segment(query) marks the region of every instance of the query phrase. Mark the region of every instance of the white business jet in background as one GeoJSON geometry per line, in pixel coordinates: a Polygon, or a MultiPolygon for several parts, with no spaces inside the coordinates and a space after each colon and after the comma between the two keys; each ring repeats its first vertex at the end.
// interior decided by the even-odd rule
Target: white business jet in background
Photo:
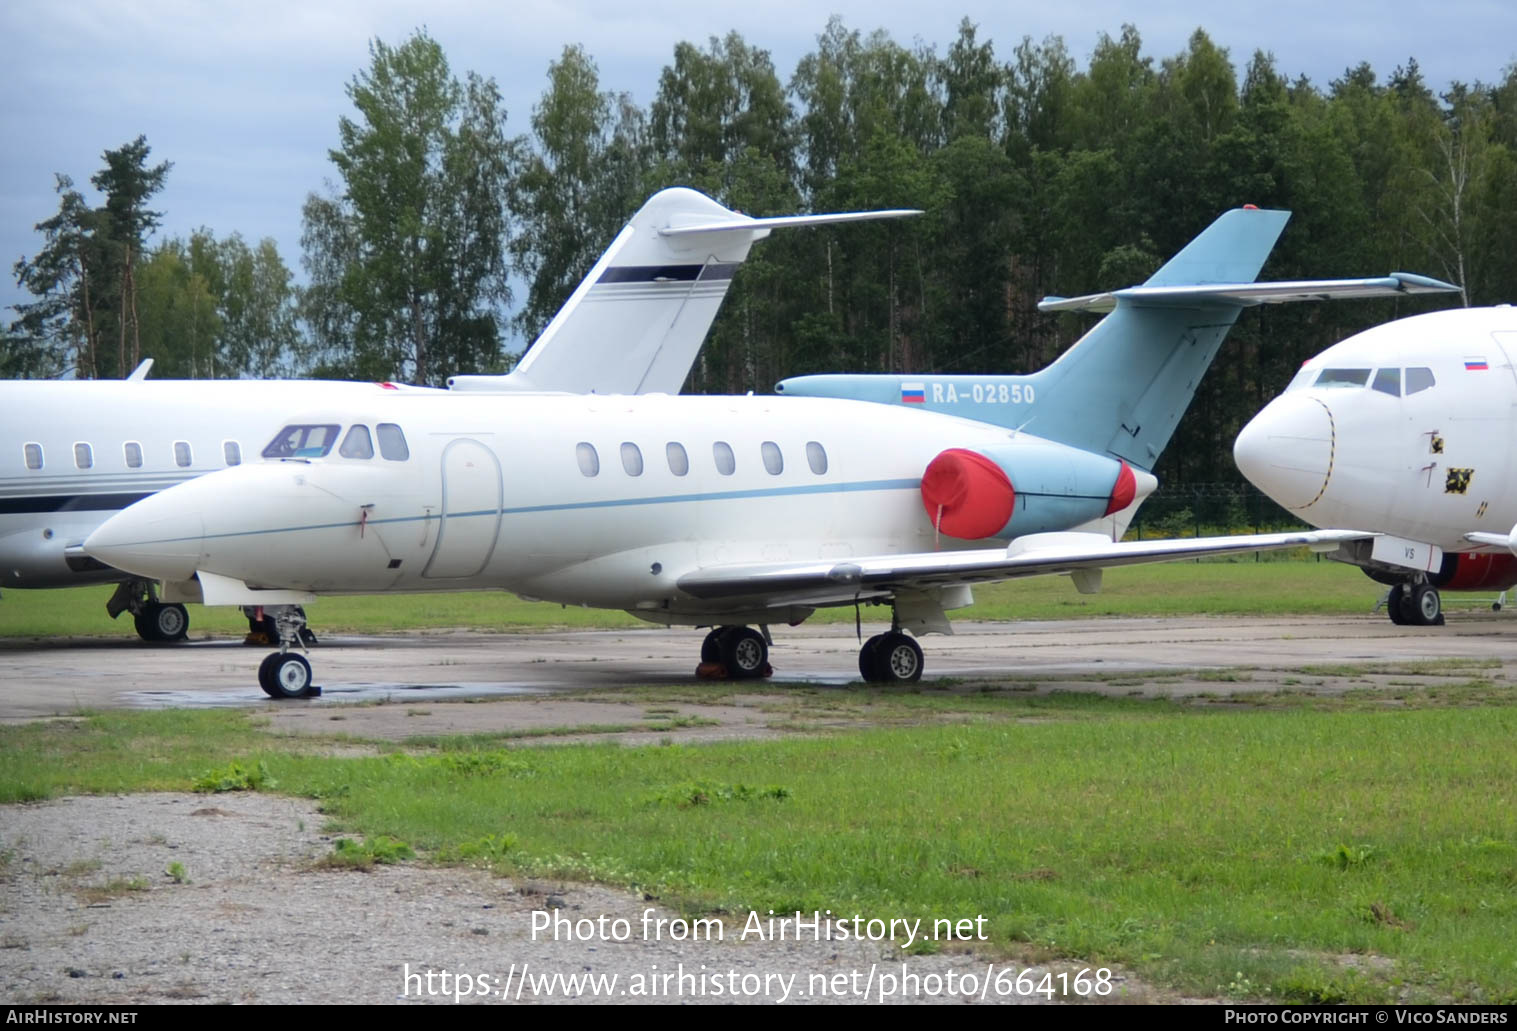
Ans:
{"type": "MultiPolygon", "coordinates": [[[[230,380],[156,381],[146,379],[148,362],[125,381],[0,381],[0,588],[45,588],[120,582],[106,609],[114,617],[129,610],[143,640],[183,640],[189,627],[186,609],[178,600],[159,598],[152,581],[131,576],[87,556],[80,545],[112,513],[170,486],[255,458],[292,411],[329,405],[340,409],[369,406],[371,398],[415,393],[447,397],[450,392],[384,383],[230,380]]],[[[774,229],[920,214],[904,210],[749,219],[692,190],[672,187],[655,195],[635,214],[513,371],[506,376],[457,376],[448,381],[451,392],[678,393],[733,278],[753,243],[774,229]]],[[[396,459],[386,448],[389,430],[375,427],[380,462],[396,459]]]]}
{"type": "Polygon", "coordinates": [[[1398,624],[1442,625],[1441,590],[1506,591],[1517,582],[1517,308],[1502,306],[1441,311],[1398,320],[1350,337],[1307,361],[1286,389],[1245,427],[1235,442],[1235,460],[1246,477],[1280,505],[1314,526],[1350,526],[1379,533],[1375,538],[1347,544],[1331,557],[1360,566],[1369,576],[1390,586],[1386,601],[1389,617],[1398,624]]]}
{"type": "MultiPolygon", "coordinates": [[[[1240,308],[1263,300],[1420,291],[1428,282],[1413,277],[1285,284],[1252,283],[1289,215],[1242,208],[1222,216],[1142,287],[1057,303],[1113,312],[1052,365],[1028,377],[979,376],[961,388],[975,418],[959,416],[953,386],[888,376],[896,405],[831,397],[522,396],[506,406],[485,398],[397,394],[312,409],[279,432],[273,460],[219,472],[146,499],[110,519],[85,541],[87,554],[209,604],[302,604],[322,594],[504,589],[529,598],[628,611],[655,624],[712,626],[700,653],[708,671],[744,678],[767,673],[771,623],[799,623],[821,606],[889,604],[891,629],[862,644],[858,665],[866,681],[915,681],[924,669],[922,648],[906,633],[952,632],[945,612],[971,603],[973,583],[1068,572],[1082,591],[1098,590],[1102,567],[1294,546],[1330,547],[1361,536],[1330,531],[1169,541],[1119,542],[1132,513],[1157,483],[1150,470],[1240,308]],[[375,454],[385,426],[405,458],[375,454]]],[[[258,682],[271,697],[300,696],[312,689],[310,663],[295,650],[299,621],[291,614],[278,621],[282,648],[263,660],[258,682]]]]}

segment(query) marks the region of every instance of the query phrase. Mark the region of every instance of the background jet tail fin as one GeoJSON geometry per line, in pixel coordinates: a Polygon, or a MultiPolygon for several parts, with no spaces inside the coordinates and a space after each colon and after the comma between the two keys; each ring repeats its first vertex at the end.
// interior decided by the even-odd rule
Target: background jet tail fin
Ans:
{"type": "Polygon", "coordinates": [[[636,213],[508,377],[457,376],[448,380],[451,389],[588,393],[678,393],[708,333],[738,267],[746,259],[752,244],[778,228],[911,215],[921,212],[898,210],[753,219],[728,209],[703,194],[685,187],[661,190],[636,213]]]}

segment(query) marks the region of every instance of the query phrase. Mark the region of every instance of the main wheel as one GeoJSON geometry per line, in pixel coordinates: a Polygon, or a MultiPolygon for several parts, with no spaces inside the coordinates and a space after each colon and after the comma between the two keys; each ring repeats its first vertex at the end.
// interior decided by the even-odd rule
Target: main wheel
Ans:
{"type": "Polygon", "coordinates": [[[138,613],[134,615],[134,626],[141,640],[153,642],[174,642],[186,639],[189,622],[187,612],[183,605],[175,603],[167,604],[153,602],[148,604],[138,613]]]}
{"type": "Polygon", "coordinates": [[[767,660],[767,644],[760,633],[750,627],[733,627],[727,629],[720,638],[722,664],[726,666],[729,676],[735,679],[749,679],[763,676],[767,660]]]}
{"type": "Polygon", "coordinates": [[[860,647],[859,656],[859,668],[862,679],[866,682],[876,682],[879,678],[877,671],[876,649],[886,635],[880,634],[870,638],[860,647]]]}
{"type": "Polygon", "coordinates": [[[266,657],[260,665],[259,674],[260,686],[270,697],[284,699],[304,697],[311,690],[312,672],[309,662],[300,654],[292,652],[275,652],[266,657]]]}
{"type": "Polygon", "coordinates": [[[723,627],[718,627],[712,629],[704,638],[701,648],[700,658],[702,663],[714,663],[721,662],[721,636],[727,628],[723,627]]]}
{"type": "Polygon", "coordinates": [[[1428,584],[1420,584],[1410,589],[1407,605],[1411,616],[1411,622],[1415,625],[1427,626],[1442,625],[1441,596],[1436,588],[1428,584]]]}
{"type": "Polygon", "coordinates": [[[1408,585],[1404,583],[1398,583],[1391,586],[1386,599],[1386,607],[1389,618],[1395,625],[1406,625],[1408,621],[1405,607],[1407,603],[1408,585]]]}
{"type": "Polygon", "coordinates": [[[882,682],[914,682],[920,679],[924,666],[923,652],[915,640],[908,635],[900,632],[890,632],[880,642],[874,652],[876,679],[882,682]]]}

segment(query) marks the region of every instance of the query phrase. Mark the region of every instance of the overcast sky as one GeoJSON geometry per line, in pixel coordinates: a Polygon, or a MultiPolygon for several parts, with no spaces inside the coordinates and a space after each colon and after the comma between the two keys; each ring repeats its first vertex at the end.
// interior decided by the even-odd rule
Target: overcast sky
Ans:
{"type": "Polygon", "coordinates": [[[301,276],[299,243],[301,202],[333,174],[327,157],[340,115],[351,113],[344,87],[367,63],[370,38],[398,44],[424,21],[458,76],[469,70],[496,79],[506,99],[509,134],[525,133],[549,65],[568,43],[581,43],[598,64],[603,89],[628,91],[646,107],[676,43],[739,31],[749,44],[768,49],[784,82],[834,12],[853,30],[884,29],[903,46],[921,42],[944,52],[967,15],[1004,61],[1021,38],[1061,35],[1082,69],[1101,31],[1116,36],[1125,20],[1135,24],[1155,61],[1181,52],[1194,28],[1203,27],[1241,69],[1256,48],[1274,52],[1279,70],[1289,78],[1304,74],[1321,87],[1359,61],[1368,61],[1382,79],[1413,56],[1436,91],[1453,81],[1495,81],[1517,57],[1517,4],[1507,0],[1450,0],[1434,5],[1397,0],[1282,0],[1245,6],[1186,0],[1049,2],[1018,0],[924,3],[920,0],[842,0],[816,5],[786,0],[684,4],[559,0],[397,2],[376,0],[0,0],[0,309],[24,299],[9,269],[41,246],[33,225],[56,212],[53,172],[67,172],[94,202],[87,180],[102,166],[101,154],[145,133],[155,162],[175,163],[156,205],[167,214],[159,238],[207,226],[220,238],[236,230],[251,242],[273,236],[287,264],[301,276]]]}

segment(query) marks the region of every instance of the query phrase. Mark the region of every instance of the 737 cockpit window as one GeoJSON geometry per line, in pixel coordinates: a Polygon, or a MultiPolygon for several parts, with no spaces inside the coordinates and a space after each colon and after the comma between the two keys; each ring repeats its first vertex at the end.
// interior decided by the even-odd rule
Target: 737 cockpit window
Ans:
{"type": "Polygon", "coordinates": [[[1415,367],[1406,369],[1405,388],[1405,394],[1410,395],[1435,386],[1435,378],[1430,368],[1424,367],[1415,367]]]}
{"type": "Polygon", "coordinates": [[[1372,389],[1395,397],[1400,397],[1400,368],[1386,368],[1377,371],[1372,384],[1372,389]]]}
{"type": "Polygon", "coordinates": [[[393,461],[406,461],[409,457],[409,451],[406,439],[401,428],[397,424],[389,423],[381,423],[376,426],[381,456],[386,460],[393,461]]]}
{"type": "Polygon", "coordinates": [[[262,452],[262,457],[271,459],[290,458],[320,458],[328,454],[336,440],[340,427],[335,424],[292,424],[282,429],[262,452]]]}
{"type": "Polygon", "coordinates": [[[1324,369],[1317,378],[1314,385],[1319,388],[1340,388],[1363,387],[1369,380],[1371,370],[1367,368],[1356,369],[1324,369]]]}
{"type": "Polygon", "coordinates": [[[340,455],[345,458],[366,459],[372,459],[374,454],[372,440],[367,426],[360,424],[355,424],[348,432],[339,449],[340,455]]]}

